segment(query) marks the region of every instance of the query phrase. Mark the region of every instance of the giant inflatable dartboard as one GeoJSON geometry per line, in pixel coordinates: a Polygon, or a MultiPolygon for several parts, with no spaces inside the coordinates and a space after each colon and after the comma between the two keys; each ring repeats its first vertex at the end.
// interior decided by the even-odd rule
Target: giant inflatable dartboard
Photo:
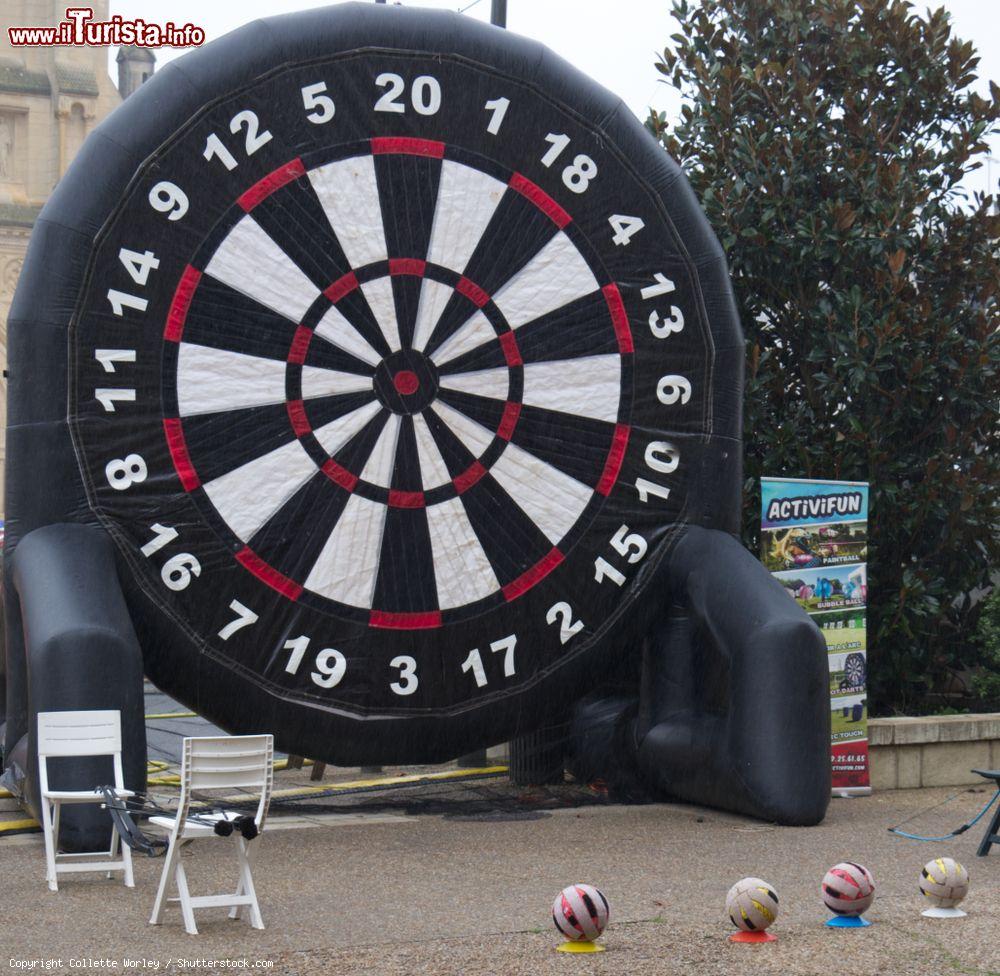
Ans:
{"type": "MultiPolygon", "coordinates": [[[[253,726],[261,702],[289,724],[327,736],[334,758],[341,738],[458,734],[487,741],[531,724],[559,694],[577,693],[623,653],[620,641],[678,525],[711,516],[738,419],[738,368],[720,384],[718,347],[739,347],[719,252],[679,173],[624,106],[535,44],[456,18],[349,5],[254,26],[167,68],[121,109],[148,112],[132,178],[118,188],[93,245],[71,329],[69,419],[90,507],[118,543],[125,571],[155,605],[146,665],[158,684],[236,726],[253,726]],[[713,323],[703,286],[706,277],[726,313],[713,323]]],[[[396,753],[421,751],[413,738],[396,753]]]]}

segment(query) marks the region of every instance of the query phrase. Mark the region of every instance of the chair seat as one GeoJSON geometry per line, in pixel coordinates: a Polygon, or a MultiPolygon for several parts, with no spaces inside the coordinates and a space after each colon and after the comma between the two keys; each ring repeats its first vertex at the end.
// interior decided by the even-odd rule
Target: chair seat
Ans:
{"type": "MultiPolygon", "coordinates": [[[[187,818],[180,833],[180,839],[191,839],[216,836],[214,828],[216,823],[223,820],[234,821],[244,814],[232,811],[205,813],[196,819],[187,818]]],[[[170,831],[174,829],[176,818],[164,816],[155,816],[148,818],[150,823],[170,831]]]]}
{"type": "MultiPolygon", "coordinates": [[[[91,803],[104,800],[104,796],[102,790],[96,788],[92,790],[76,791],[44,791],[42,795],[46,798],[52,800],[57,800],[62,803],[69,803],[80,802],[91,803]]],[[[114,789],[115,796],[124,797],[135,796],[134,792],[126,789],[114,789]]]]}

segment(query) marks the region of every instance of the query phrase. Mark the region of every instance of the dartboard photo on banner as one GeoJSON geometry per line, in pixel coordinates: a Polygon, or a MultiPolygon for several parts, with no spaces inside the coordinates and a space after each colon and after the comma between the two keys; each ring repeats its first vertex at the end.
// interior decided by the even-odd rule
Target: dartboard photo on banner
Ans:
{"type": "MultiPolygon", "coordinates": [[[[587,733],[566,743],[566,762],[582,770],[602,761],[639,770],[649,788],[790,823],[820,820],[828,798],[822,642],[816,629],[738,542],[743,343],[723,254],[680,171],[620,101],[536,43],[452,14],[357,3],[260,20],[167,65],[95,131],[39,218],[11,317],[11,416],[7,546],[9,619],[8,750],[29,733],[29,708],[83,706],[98,688],[124,699],[137,673],[229,731],[274,732],[278,748],[338,764],[436,762],[570,718],[587,733]],[[740,702],[761,701],[787,735],[765,735],[740,702]],[[793,668],[764,651],[782,632],[793,668]],[[45,673],[79,666],[81,680],[51,684],[45,673]],[[69,638],[82,648],[71,665],[57,650],[69,638]],[[706,692],[702,673],[725,674],[724,687],[706,692]],[[62,599],[84,573],[85,599],[62,599]],[[109,651],[106,620],[118,621],[109,651]]],[[[137,714],[125,708],[126,734],[141,737],[137,714]]]]}

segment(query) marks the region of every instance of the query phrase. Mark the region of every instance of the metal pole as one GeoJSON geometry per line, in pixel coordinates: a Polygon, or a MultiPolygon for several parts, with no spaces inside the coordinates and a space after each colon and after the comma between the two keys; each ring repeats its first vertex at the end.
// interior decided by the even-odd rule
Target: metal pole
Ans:
{"type": "Polygon", "coordinates": [[[491,24],[505,29],[507,25],[507,0],[491,0],[491,24]]]}

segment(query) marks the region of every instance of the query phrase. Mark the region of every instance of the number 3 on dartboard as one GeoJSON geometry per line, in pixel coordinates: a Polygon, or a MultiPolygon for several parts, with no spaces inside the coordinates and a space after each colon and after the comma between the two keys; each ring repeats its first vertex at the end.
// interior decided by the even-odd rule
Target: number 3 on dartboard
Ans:
{"type": "Polygon", "coordinates": [[[398,681],[391,683],[390,688],[396,695],[407,696],[412,694],[417,690],[419,682],[416,672],[417,662],[412,656],[401,655],[392,659],[390,667],[399,669],[399,677],[398,681]]]}

